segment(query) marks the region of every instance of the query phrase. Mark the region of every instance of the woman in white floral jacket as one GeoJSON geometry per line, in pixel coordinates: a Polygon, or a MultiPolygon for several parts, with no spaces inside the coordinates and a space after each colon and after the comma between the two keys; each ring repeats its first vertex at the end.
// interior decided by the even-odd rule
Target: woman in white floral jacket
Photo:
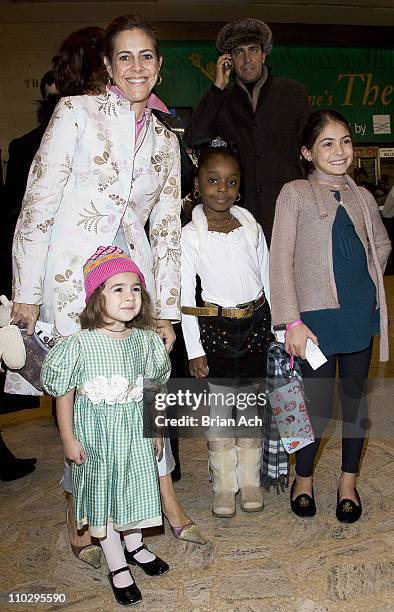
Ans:
{"type": "MultiPolygon", "coordinates": [[[[179,297],[180,289],[180,163],[179,146],[176,136],[165,128],[151,111],[155,109],[169,112],[152,91],[158,79],[162,60],[154,32],[146,22],[134,15],[116,18],[108,27],[104,37],[105,54],[104,61],[112,84],[96,94],[62,98],[57,106],[32,165],[20,216],[16,228],[13,249],[14,283],[14,322],[23,321],[31,334],[38,319],[53,324],[54,337],[70,336],[79,329],[79,315],[84,306],[82,264],[100,244],[115,244],[130,254],[145,276],[146,284],[154,305],[157,331],[170,351],[175,338],[171,322],[180,319],[179,297]],[[149,241],[144,231],[149,220],[149,241]]],[[[176,534],[185,539],[202,539],[176,499],[169,473],[173,467],[172,455],[159,468],[163,508],[176,534]]],[[[33,388],[28,389],[12,373],[6,384],[6,392],[39,393],[33,388]]]]}

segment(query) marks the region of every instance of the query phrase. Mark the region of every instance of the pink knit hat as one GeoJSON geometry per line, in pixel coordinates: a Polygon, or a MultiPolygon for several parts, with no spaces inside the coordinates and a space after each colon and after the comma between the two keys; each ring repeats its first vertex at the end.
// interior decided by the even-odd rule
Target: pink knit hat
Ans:
{"type": "Polygon", "coordinates": [[[143,275],[138,267],[122,250],[115,246],[100,246],[96,251],[86,262],[83,267],[83,271],[87,304],[94,290],[111,277],[124,272],[132,272],[138,275],[142,286],[145,287],[145,280],[143,275]]]}

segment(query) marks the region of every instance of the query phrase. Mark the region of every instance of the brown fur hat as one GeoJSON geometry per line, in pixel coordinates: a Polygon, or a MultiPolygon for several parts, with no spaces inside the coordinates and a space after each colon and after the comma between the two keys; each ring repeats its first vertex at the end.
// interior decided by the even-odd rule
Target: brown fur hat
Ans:
{"type": "Polygon", "coordinates": [[[265,23],[260,20],[249,18],[247,19],[234,21],[225,25],[219,33],[216,40],[216,46],[219,53],[230,53],[236,47],[243,44],[257,44],[261,45],[262,51],[268,55],[272,49],[272,33],[270,29],[265,23]]]}

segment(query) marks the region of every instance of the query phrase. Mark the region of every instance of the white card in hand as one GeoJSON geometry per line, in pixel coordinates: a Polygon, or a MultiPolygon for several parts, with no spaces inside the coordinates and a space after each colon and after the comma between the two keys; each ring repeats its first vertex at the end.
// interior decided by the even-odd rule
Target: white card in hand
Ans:
{"type": "Polygon", "coordinates": [[[306,359],[313,370],[317,369],[328,361],[325,356],[317,345],[308,337],[306,347],[306,359]]]}

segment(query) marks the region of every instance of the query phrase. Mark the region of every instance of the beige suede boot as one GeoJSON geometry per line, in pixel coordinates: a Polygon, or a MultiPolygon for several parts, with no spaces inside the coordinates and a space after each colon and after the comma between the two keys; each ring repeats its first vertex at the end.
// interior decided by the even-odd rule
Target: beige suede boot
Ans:
{"type": "Polygon", "coordinates": [[[235,496],[238,490],[236,471],[237,461],[237,456],[235,446],[235,441],[233,438],[213,439],[209,440],[209,463],[213,478],[213,488],[214,496],[212,514],[217,517],[224,518],[232,517],[236,514],[235,496]]]}
{"type": "Polygon", "coordinates": [[[238,484],[240,490],[241,502],[241,507],[244,512],[257,512],[262,510],[264,506],[260,482],[261,459],[262,455],[261,442],[260,438],[237,438],[236,445],[238,460],[237,472],[238,484]]]}

